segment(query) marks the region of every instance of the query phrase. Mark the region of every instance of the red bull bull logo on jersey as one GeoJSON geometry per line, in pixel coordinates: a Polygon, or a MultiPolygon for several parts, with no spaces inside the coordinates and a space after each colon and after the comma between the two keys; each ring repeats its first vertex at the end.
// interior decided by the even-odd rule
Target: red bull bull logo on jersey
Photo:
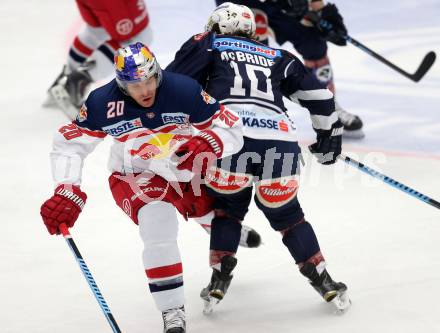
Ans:
{"type": "Polygon", "coordinates": [[[166,158],[170,156],[172,152],[174,152],[178,145],[183,142],[188,140],[191,136],[187,135],[183,135],[166,133],[160,133],[152,135],[147,142],[143,143],[136,149],[129,149],[129,155],[136,156],[144,160],[155,158],[155,159],[166,158]]]}

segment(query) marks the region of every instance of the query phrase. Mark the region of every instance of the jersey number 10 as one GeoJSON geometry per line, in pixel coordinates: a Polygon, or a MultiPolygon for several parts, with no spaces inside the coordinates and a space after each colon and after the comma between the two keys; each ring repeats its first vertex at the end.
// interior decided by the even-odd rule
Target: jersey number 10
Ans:
{"type": "Polygon", "coordinates": [[[243,86],[243,77],[250,82],[250,97],[256,97],[271,101],[274,101],[274,96],[272,90],[272,84],[270,79],[271,71],[272,69],[256,65],[248,64],[244,65],[246,77],[242,76],[240,73],[239,68],[237,63],[231,60],[230,65],[234,69],[235,75],[233,88],[232,86],[230,90],[230,94],[236,96],[246,96],[246,90],[243,86]],[[265,84],[266,88],[265,91],[258,89],[258,86],[261,81],[260,87],[265,84]],[[264,78],[257,77],[257,72],[263,73],[264,78]]]}

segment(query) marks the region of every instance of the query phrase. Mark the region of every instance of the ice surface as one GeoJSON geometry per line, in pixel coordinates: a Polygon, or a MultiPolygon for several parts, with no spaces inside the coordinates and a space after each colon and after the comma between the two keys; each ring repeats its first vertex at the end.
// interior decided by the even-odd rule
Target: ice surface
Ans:
{"type": "MultiPolygon", "coordinates": [[[[193,222],[182,222],[179,241],[183,256],[189,332],[392,332],[411,333],[419,331],[440,332],[440,321],[437,305],[440,294],[440,211],[368,177],[342,163],[329,167],[321,167],[308,156],[299,197],[307,218],[315,227],[332,276],[348,285],[354,306],[343,316],[335,316],[300,275],[282,244],[280,235],[272,231],[260,212],[253,207],[245,221],[263,235],[264,245],[258,249],[240,249],[238,269],[228,295],[209,319],[202,315],[202,302],[197,295],[209,280],[208,255],[208,236],[193,222]]],[[[59,111],[40,108],[48,87],[62,66],[70,40],[81,25],[74,1],[39,0],[26,2],[3,0],[0,6],[0,43],[2,47],[2,71],[0,105],[3,121],[1,136],[2,162],[0,166],[1,182],[0,219],[0,331],[11,333],[36,332],[111,332],[63,238],[48,236],[39,216],[39,206],[51,195],[52,187],[48,155],[53,131],[66,120],[59,111]]],[[[411,82],[351,45],[345,48],[331,46],[330,50],[340,102],[346,109],[361,116],[365,123],[366,138],[361,141],[350,141],[345,144],[348,154],[438,200],[440,196],[440,65],[438,61],[420,84],[411,82]]],[[[107,186],[106,163],[109,141],[97,148],[85,164],[83,188],[89,196],[87,205],[72,233],[81,251],[123,332],[162,332],[162,321],[149,293],[141,261],[142,245],[135,227],[114,204],[107,186]]],[[[414,71],[426,52],[433,50],[440,54],[440,6],[437,0],[341,1],[336,1],[353,36],[407,70],[414,71]]],[[[201,30],[214,3],[208,0],[148,0],[155,35],[152,47],[163,66],[172,59],[174,52],[190,35],[201,30]]],[[[307,111],[289,104],[305,144],[313,140],[307,111]]]]}

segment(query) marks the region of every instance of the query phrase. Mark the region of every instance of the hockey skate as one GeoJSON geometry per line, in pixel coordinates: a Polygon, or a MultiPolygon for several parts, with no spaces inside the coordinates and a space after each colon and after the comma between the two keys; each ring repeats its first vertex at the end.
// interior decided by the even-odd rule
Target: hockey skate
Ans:
{"type": "Polygon", "coordinates": [[[162,314],[164,325],[164,333],[185,333],[186,329],[185,310],[183,306],[183,307],[170,309],[162,312],[162,314]]]}
{"type": "Polygon", "coordinates": [[[64,66],[61,73],[59,75],[48,91],[48,97],[42,106],[58,106],[71,120],[75,119],[87,93],[87,90],[93,81],[88,71],[94,64],[94,62],[87,62],[76,70],[71,72],[64,66]]]}
{"type": "Polygon", "coordinates": [[[333,304],[336,310],[336,313],[341,314],[348,310],[351,304],[351,301],[348,296],[347,291],[347,286],[341,282],[337,282],[333,281],[328,272],[324,269],[322,273],[318,274],[317,270],[314,264],[310,263],[305,263],[303,267],[300,270],[301,273],[308,278],[310,283],[315,290],[321,295],[326,302],[333,304]]]}
{"type": "Polygon", "coordinates": [[[44,101],[42,106],[45,107],[55,107],[58,105],[57,104],[54,98],[50,92],[52,88],[60,83],[63,78],[67,76],[68,72],[67,66],[65,65],[64,65],[61,72],[56,78],[52,85],[51,85],[47,91],[47,95],[45,101],[44,101]]]}
{"type": "Polygon", "coordinates": [[[221,271],[214,269],[211,278],[209,285],[201,291],[200,296],[204,302],[204,308],[203,312],[206,316],[213,312],[214,308],[224,297],[228,289],[231,282],[233,276],[231,273],[237,264],[237,258],[230,256],[224,256],[221,261],[221,271]]]}
{"type": "Polygon", "coordinates": [[[335,101],[336,111],[338,114],[339,119],[343,125],[344,129],[343,133],[343,137],[348,138],[357,139],[362,139],[365,135],[362,129],[363,127],[363,123],[361,119],[356,115],[350,113],[346,111],[335,101]]]}
{"type": "Polygon", "coordinates": [[[261,244],[261,237],[258,233],[258,232],[248,226],[244,225],[242,225],[241,231],[241,235],[239,245],[243,247],[251,248],[255,248],[260,246],[261,244]]]}

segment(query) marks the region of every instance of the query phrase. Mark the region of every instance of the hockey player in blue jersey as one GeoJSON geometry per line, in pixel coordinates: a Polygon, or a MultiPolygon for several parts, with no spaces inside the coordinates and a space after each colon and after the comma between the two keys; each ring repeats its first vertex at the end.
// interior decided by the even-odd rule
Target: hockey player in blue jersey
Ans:
{"type": "Polygon", "coordinates": [[[55,134],[51,156],[53,178],[55,182],[55,193],[41,206],[41,215],[50,234],[58,234],[60,223],[72,227],[85,205],[87,197],[80,187],[83,161],[106,136],[114,137],[108,165],[111,173],[109,180],[110,189],[117,205],[138,225],[144,248],[142,256],[149,287],[158,309],[162,311],[165,333],[185,332],[185,321],[182,266],[177,240],[178,221],[176,215],[176,209],[185,217],[203,217],[212,211],[212,200],[207,197],[203,186],[198,186],[199,173],[204,174],[207,165],[200,155],[206,155],[210,158],[224,158],[238,151],[243,145],[242,129],[238,116],[220,104],[203,90],[197,82],[189,77],[161,70],[155,57],[145,45],[137,43],[119,50],[115,58],[116,79],[90,93],[75,121],[60,128],[55,134]],[[196,128],[199,132],[193,136],[191,128],[196,128]]]}
{"type": "MultiPolygon", "coordinates": [[[[335,94],[335,87],[333,71],[328,55],[328,41],[339,46],[346,46],[346,40],[340,36],[348,34],[342,17],[336,5],[320,0],[235,0],[234,3],[247,6],[253,11],[256,21],[256,39],[268,45],[269,36],[280,46],[287,42],[291,43],[304,60],[305,66],[310,69],[321,82],[325,83],[330,90],[335,94]],[[324,29],[317,23],[321,18],[333,24],[331,29],[324,29]]],[[[363,123],[359,117],[345,110],[335,101],[339,117],[344,127],[343,137],[359,139],[363,137],[363,123]]],[[[218,7],[227,0],[215,0],[218,7]]]]}
{"type": "Polygon", "coordinates": [[[185,74],[197,79],[207,92],[240,116],[243,124],[244,145],[240,152],[218,161],[217,166],[211,167],[205,178],[209,191],[215,198],[216,215],[212,223],[210,264],[213,270],[210,284],[200,292],[206,306],[205,312],[209,313],[214,305],[223,298],[232,279],[232,271],[237,263],[235,256],[240,238],[241,224],[248,210],[254,186],[256,206],[265,214],[273,229],[281,233],[283,242],[299,267],[301,273],[307,277],[312,285],[326,301],[334,303],[339,311],[345,310],[350,304],[346,291],[346,285],[332,280],[325,267],[325,262],[312,226],[306,219],[297,198],[300,150],[294,125],[287,116],[282,97],[294,99],[309,110],[313,127],[317,134],[317,142],[309,147],[322,164],[334,164],[341,151],[341,136],[343,128],[335,110],[333,94],[306,69],[300,60],[285,50],[271,48],[254,40],[255,24],[252,11],[247,7],[228,3],[216,8],[210,17],[204,33],[192,37],[181,47],[167,70],[185,74]]]}

